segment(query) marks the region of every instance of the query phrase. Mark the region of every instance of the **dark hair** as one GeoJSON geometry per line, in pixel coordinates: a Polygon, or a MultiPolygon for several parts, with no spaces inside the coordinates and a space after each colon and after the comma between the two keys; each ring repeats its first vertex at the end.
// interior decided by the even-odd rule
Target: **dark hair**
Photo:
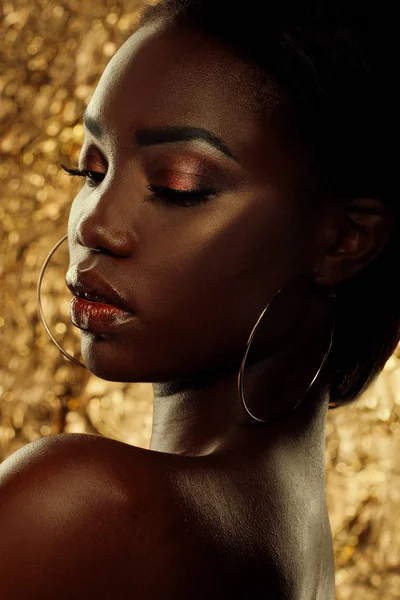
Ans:
{"type": "MultiPolygon", "coordinates": [[[[396,274],[399,268],[399,204],[394,195],[395,185],[394,150],[388,144],[389,133],[393,130],[397,110],[394,80],[397,34],[389,31],[390,24],[396,20],[392,9],[383,7],[388,0],[381,0],[378,5],[361,0],[288,0],[254,1],[245,5],[227,0],[160,0],[158,4],[148,6],[142,13],[139,27],[162,18],[166,25],[180,25],[211,35],[240,58],[274,81],[282,97],[291,126],[307,148],[311,166],[324,190],[344,198],[362,196],[375,197],[385,203],[394,217],[395,228],[389,241],[379,255],[363,270],[351,278],[336,285],[337,311],[335,334],[328,361],[334,372],[329,409],[352,402],[379,374],[399,343],[400,335],[400,297],[396,274]]],[[[266,96],[271,94],[270,84],[265,84],[266,96]]]]}

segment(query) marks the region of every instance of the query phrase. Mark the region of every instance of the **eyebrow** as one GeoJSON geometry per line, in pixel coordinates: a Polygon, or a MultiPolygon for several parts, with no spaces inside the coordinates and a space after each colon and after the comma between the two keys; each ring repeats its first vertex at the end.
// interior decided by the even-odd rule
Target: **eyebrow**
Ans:
{"type": "MultiPolygon", "coordinates": [[[[140,146],[146,146],[174,142],[185,142],[195,140],[199,140],[204,141],[238,163],[237,157],[232,152],[223,140],[210,131],[201,127],[185,126],[168,126],[168,127],[140,129],[135,131],[134,138],[135,143],[140,146]]],[[[101,139],[103,135],[103,131],[95,119],[89,116],[85,111],[83,114],[83,125],[96,137],[101,139]]]]}

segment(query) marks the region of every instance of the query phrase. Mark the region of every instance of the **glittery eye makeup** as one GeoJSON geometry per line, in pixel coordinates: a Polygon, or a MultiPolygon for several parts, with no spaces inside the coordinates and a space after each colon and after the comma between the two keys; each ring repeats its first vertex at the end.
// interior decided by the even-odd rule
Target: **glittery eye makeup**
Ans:
{"type": "MultiPolygon", "coordinates": [[[[153,200],[159,198],[163,199],[169,204],[177,206],[191,206],[206,202],[209,199],[216,194],[217,190],[210,188],[206,188],[186,189],[184,182],[188,174],[183,174],[180,180],[179,175],[175,174],[171,179],[176,182],[178,189],[167,186],[160,186],[150,185],[146,187],[151,193],[145,200],[153,200]]],[[[101,182],[105,175],[101,173],[89,170],[83,170],[60,165],[70,176],[87,177],[86,183],[90,187],[97,187],[101,182]]]]}
{"type": "MultiPolygon", "coordinates": [[[[181,147],[172,147],[160,149],[154,146],[147,148],[137,156],[136,166],[142,174],[146,183],[146,188],[150,193],[144,199],[145,201],[160,200],[171,206],[182,207],[196,206],[210,200],[222,189],[224,180],[223,169],[213,157],[205,156],[204,152],[194,149],[183,152],[181,147]]],[[[107,174],[107,161],[97,159],[97,152],[91,144],[80,157],[80,163],[95,165],[95,169],[89,168],[81,169],[72,161],[73,166],[60,165],[69,175],[85,178],[85,184],[91,188],[99,187],[107,174]]]]}

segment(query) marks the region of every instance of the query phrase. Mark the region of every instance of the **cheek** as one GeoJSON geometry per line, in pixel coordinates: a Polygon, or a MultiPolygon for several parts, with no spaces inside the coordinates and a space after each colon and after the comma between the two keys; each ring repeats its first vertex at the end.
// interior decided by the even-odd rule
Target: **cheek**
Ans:
{"type": "Polygon", "coordinates": [[[229,211],[224,219],[219,220],[220,227],[214,236],[213,258],[212,262],[219,273],[226,277],[247,278],[248,274],[258,274],[262,279],[270,270],[280,272],[283,278],[293,267],[293,262],[299,262],[299,248],[303,235],[299,227],[299,218],[293,207],[293,203],[273,189],[264,188],[260,190],[253,190],[247,194],[233,200],[229,211]]]}
{"type": "Polygon", "coordinates": [[[236,205],[225,203],[219,207],[210,208],[207,217],[184,226],[178,235],[160,238],[149,246],[148,255],[142,254],[140,270],[143,283],[140,299],[142,311],[142,321],[154,341],[152,345],[160,356],[174,356],[173,360],[186,364],[192,360],[195,367],[201,360],[208,364],[242,354],[248,337],[257,318],[270,297],[276,292],[289,270],[289,253],[298,254],[292,249],[288,226],[288,215],[282,210],[270,210],[260,203],[253,203],[254,210],[249,210],[249,199],[236,200],[236,205]]]}

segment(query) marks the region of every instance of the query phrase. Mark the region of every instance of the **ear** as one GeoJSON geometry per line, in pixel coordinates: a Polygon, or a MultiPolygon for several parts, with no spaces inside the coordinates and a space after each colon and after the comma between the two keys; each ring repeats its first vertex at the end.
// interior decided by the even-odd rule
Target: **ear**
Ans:
{"type": "Polygon", "coordinates": [[[330,222],[325,231],[324,255],[317,266],[319,271],[323,272],[323,280],[328,286],[350,278],[362,270],[378,256],[388,242],[394,229],[394,219],[388,207],[380,201],[374,198],[357,198],[346,201],[335,214],[335,216],[330,215],[330,222]]]}

